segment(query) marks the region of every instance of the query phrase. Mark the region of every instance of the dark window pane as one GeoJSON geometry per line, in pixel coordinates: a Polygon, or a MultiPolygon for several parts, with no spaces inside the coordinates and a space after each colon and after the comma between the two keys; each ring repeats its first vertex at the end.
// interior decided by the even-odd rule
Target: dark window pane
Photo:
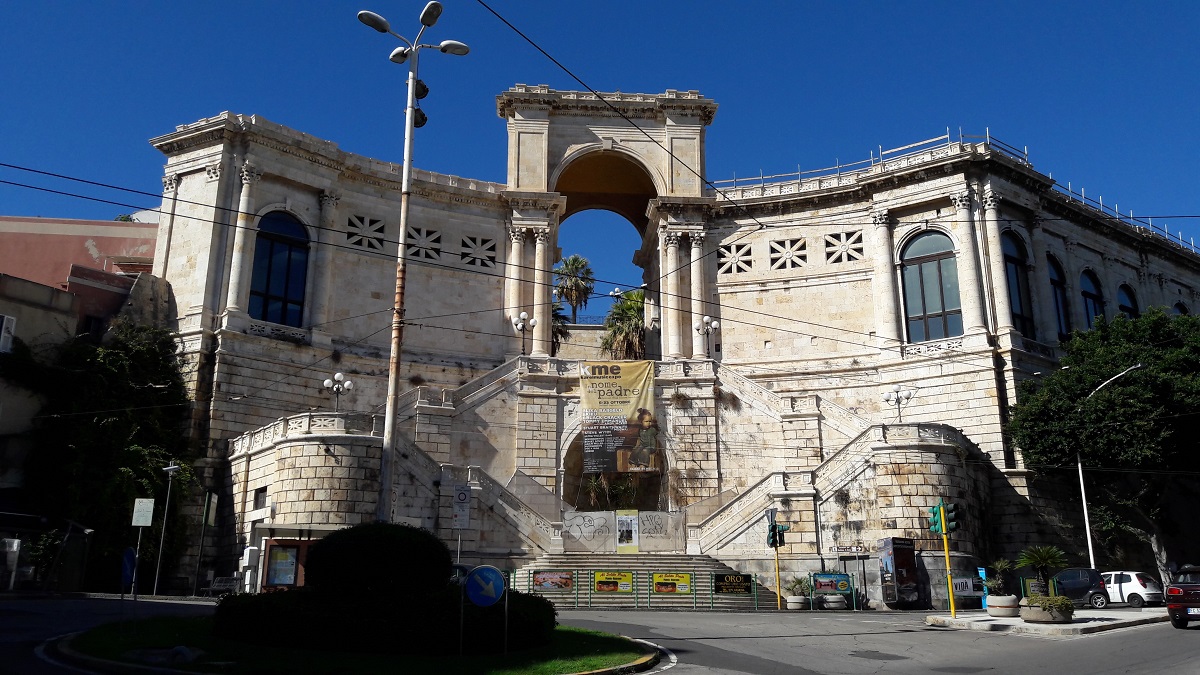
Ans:
{"type": "Polygon", "coordinates": [[[963,334],[962,318],[961,313],[951,313],[946,315],[947,327],[947,332],[949,336],[957,336],[963,334]]]}
{"type": "Polygon", "coordinates": [[[935,340],[946,337],[944,322],[941,316],[930,318],[927,323],[928,335],[928,339],[935,340]]]}
{"type": "Polygon", "coordinates": [[[289,278],[288,282],[287,299],[295,301],[302,301],[304,296],[305,282],[307,270],[307,260],[308,256],[307,249],[293,248],[289,268],[289,278]]]}
{"type": "Polygon", "coordinates": [[[916,237],[905,247],[902,260],[907,261],[917,258],[938,253],[951,252],[953,249],[951,241],[946,235],[936,232],[926,232],[916,237]]]}
{"type": "Polygon", "coordinates": [[[283,303],[278,299],[272,298],[268,300],[265,320],[275,323],[282,323],[283,315],[283,303]]]}
{"type": "Polygon", "coordinates": [[[930,262],[921,264],[920,268],[923,284],[925,313],[931,314],[940,313],[943,309],[941,286],[938,282],[938,262],[930,262]]]}
{"type": "Polygon", "coordinates": [[[907,317],[924,315],[923,305],[921,297],[920,270],[918,266],[905,266],[903,269],[903,282],[907,317]]]}
{"type": "Polygon", "coordinates": [[[264,318],[262,313],[264,301],[262,296],[252,293],[249,299],[249,303],[248,312],[251,317],[262,320],[264,318]]]}
{"type": "Polygon", "coordinates": [[[941,280],[945,305],[946,310],[956,310],[961,308],[956,262],[953,258],[949,258],[941,260],[940,270],[942,278],[941,280]]]}
{"type": "Polygon", "coordinates": [[[254,291],[265,292],[267,287],[267,276],[269,267],[270,247],[270,242],[261,239],[256,242],[251,288],[254,291]]]}
{"type": "Polygon", "coordinates": [[[921,320],[909,320],[909,338],[910,342],[918,342],[925,341],[926,339],[924,328],[924,322],[921,320]]]}

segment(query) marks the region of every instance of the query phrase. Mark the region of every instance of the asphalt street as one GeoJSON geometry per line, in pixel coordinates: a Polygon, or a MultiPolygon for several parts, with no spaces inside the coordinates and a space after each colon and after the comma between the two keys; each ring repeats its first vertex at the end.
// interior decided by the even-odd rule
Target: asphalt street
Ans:
{"type": "Polygon", "coordinates": [[[1098,675],[1112,673],[1194,674],[1200,671],[1200,625],[1181,631],[1165,623],[1118,629],[1089,635],[1050,637],[950,629],[925,625],[923,612],[806,613],[800,612],[754,613],[655,612],[561,610],[560,623],[625,635],[654,643],[670,651],[676,660],[666,659],[653,672],[669,671],[671,675],[725,674],[744,673],[760,675],[820,673],[846,675],[886,673],[1045,673],[1098,675]]]}

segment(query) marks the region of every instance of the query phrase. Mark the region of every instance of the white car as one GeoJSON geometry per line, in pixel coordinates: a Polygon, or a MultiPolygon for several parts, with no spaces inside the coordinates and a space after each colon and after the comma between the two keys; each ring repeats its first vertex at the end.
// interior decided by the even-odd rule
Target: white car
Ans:
{"type": "Polygon", "coordinates": [[[1163,591],[1160,583],[1153,577],[1146,573],[1131,571],[1116,571],[1101,573],[1111,602],[1126,602],[1132,607],[1141,607],[1146,604],[1157,605],[1163,603],[1163,591]]]}

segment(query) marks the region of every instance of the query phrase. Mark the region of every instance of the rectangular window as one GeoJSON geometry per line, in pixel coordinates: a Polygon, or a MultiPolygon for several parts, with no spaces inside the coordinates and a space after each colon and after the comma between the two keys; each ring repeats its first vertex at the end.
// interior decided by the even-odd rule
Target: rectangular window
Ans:
{"type": "Polygon", "coordinates": [[[265,508],[267,505],[267,487],[263,487],[255,490],[254,495],[254,510],[265,508]]]}

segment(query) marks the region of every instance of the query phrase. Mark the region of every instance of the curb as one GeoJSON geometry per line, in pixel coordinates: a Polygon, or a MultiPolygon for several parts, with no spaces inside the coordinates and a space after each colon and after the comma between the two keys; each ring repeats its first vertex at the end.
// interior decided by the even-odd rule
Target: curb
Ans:
{"type": "Polygon", "coordinates": [[[571,674],[575,675],[622,675],[630,673],[640,673],[651,669],[660,663],[663,656],[663,649],[657,645],[643,640],[627,637],[630,641],[652,648],[653,652],[630,663],[608,668],[571,674]]]}
{"type": "Polygon", "coordinates": [[[960,619],[941,616],[925,616],[925,623],[929,625],[954,629],[993,632],[1006,632],[1016,634],[1028,634],[1058,636],[1089,634],[1122,628],[1165,622],[1169,620],[1169,616],[1164,614],[1160,616],[1151,616],[1134,619],[1113,621],[1104,623],[1077,625],[985,623],[970,619],[960,619]]]}

